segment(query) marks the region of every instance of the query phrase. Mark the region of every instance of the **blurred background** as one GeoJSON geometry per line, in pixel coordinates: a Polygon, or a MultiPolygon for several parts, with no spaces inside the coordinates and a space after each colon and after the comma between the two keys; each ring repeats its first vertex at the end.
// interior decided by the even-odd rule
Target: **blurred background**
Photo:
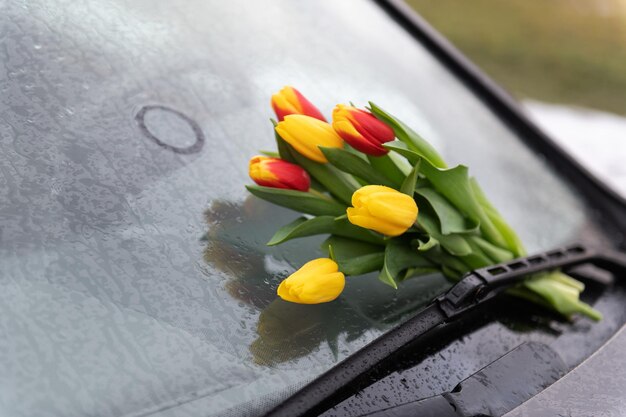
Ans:
{"type": "Polygon", "coordinates": [[[563,146],[579,158],[586,167],[626,197],[626,67],[626,0],[406,0],[414,9],[493,79],[514,95],[537,123],[563,146]]]}

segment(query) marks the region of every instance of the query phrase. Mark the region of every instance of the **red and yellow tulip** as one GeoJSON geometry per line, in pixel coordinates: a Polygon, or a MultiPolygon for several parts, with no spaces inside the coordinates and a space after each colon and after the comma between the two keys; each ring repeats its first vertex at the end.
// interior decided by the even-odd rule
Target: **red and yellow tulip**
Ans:
{"type": "Polygon", "coordinates": [[[278,123],[275,129],[279,136],[288,143],[300,154],[311,160],[322,163],[328,163],[327,159],[318,147],[330,147],[339,148],[343,147],[343,141],[330,124],[308,116],[302,115],[287,115],[282,122],[278,123]]]}
{"type": "Polygon", "coordinates": [[[249,163],[249,175],[258,185],[276,188],[289,189],[303,191],[308,191],[310,186],[310,178],[307,172],[298,165],[290,163],[278,158],[262,156],[254,156],[249,163]]]}
{"type": "Polygon", "coordinates": [[[326,120],[320,111],[310,102],[296,89],[290,86],[286,86],[272,96],[271,101],[271,105],[277,116],[279,121],[283,120],[285,116],[293,114],[298,114],[312,117],[325,122],[326,120]]]}
{"type": "Polygon", "coordinates": [[[395,136],[393,129],[367,111],[350,106],[338,104],[333,111],[333,118],[332,125],[336,132],[349,144],[354,148],[364,153],[375,156],[381,156],[389,152],[381,144],[394,140],[395,136]]]}
{"type": "Polygon", "coordinates": [[[339,271],[338,264],[334,261],[328,258],[320,258],[308,262],[282,282],[278,288],[277,293],[283,300],[296,303],[305,304],[316,304],[328,302],[337,298],[343,290],[345,285],[345,277],[343,273],[339,271]]]}
{"type": "Polygon", "coordinates": [[[353,224],[368,229],[373,230],[388,236],[398,236],[404,233],[415,223],[418,213],[418,208],[414,199],[409,196],[394,189],[385,186],[367,185],[355,191],[352,197],[352,205],[355,206],[347,209],[348,220],[353,224]]]}

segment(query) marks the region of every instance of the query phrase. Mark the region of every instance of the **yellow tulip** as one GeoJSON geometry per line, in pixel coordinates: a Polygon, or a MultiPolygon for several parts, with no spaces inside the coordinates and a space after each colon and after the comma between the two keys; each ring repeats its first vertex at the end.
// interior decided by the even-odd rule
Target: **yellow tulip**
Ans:
{"type": "Polygon", "coordinates": [[[352,199],[352,204],[354,207],[347,208],[347,215],[350,222],[355,225],[376,231],[388,236],[398,236],[404,233],[415,223],[418,213],[418,208],[413,198],[394,189],[388,187],[375,185],[367,185],[354,192],[352,199]]]}
{"type": "Polygon", "coordinates": [[[316,304],[328,302],[337,298],[343,290],[345,285],[345,277],[343,273],[339,272],[337,263],[328,258],[320,258],[308,262],[282,282],[278,288],[277,293],[283,300],[296,303],[305,304],[316,304]]]}
{"type": "Polygon", "coordinates": [[[293,114],[284,117],[284,120],[278,123],[276,127],[276,132],[299,153],[307,158],[320,163],[327,163],[328,161],[319,148],[321,146],[339,148],[343,147],[343,141],[330,124],[312,117],[301,115],[293,114]]]}

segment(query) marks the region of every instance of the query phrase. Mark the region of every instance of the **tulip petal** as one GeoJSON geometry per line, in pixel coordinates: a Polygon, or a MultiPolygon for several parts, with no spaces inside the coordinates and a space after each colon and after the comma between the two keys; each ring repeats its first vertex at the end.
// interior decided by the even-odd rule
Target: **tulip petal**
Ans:
{"type": "Polygon", "coordinates": [[[250,159],[249,168],[249,176],[259,185],[275,188],[288,189],[302,191],[308,191],[310,184],[310,179],[308,174],[302,167],[285,161],[278,158],[263,156],[256,156],[250,159]]]}
{"type": "Polygon", "coordinates": [[[292,87],[293,92],[300,105],[300,113],[317,119],[322,121],[326,121],[325,117],[322,114],[317,107],[316,107],[307,99],[296,89],[292,87]]]}
{"type": "Polygon", "coordinates": [[[408,228],[396,225],[374,217],[354,214],[349,207],[347,210],[348,218],[351,223],[361,227],[376,231],[388,236],[398,236],[405,232],[408,228]]]}
{"type": "Polygon", "coordinates": [[[363,207],[372,195],[379,193],[394,192],[395,190],[389,187],[377,185],[368,185],[361,188],[354,192],[352,198],[351,202],[354,207],[363,207]]]}
{"type": "Polygon", "coordinates": [[[306,263],[300,268],[298,272],[309,274],[325,274],[339,271],[338,270],[338,266],[335,262],[328,258],[320,258],[313,260],[306,263]]]}
{"type": "Polygon", "coordinates": [[[393,130],[383,122],[376,118],[369,112],[349,106],[338,104],[333,111],[333,128],[338,132],[340,136],[354,148],[369,155],[380,156],[387,154],[388,150],[381,146],[383,143],[393,140],[395,136],[393,130]]]}
{"type": "Polygon", "coordinates": [[[346,121],[341,121],[339,122],[334,122],[333,127],[348,144],[354,148],[366,154],[376,156],[381,156],[389,152],[374,141],[368,139],[363,136],[355,129],[353,125],[346,121]]]}
{"type": "Polygon", "coordinates": [[[277,116],[279,120],[283,120],[285,116],[292,114],[301,114],[301,109],[298,105],[297,101],[294,103],[290,102],[288,98],[285,94],[281,94],[284,89],[280,92],[272,96],[271,105],[277,116]]]}
{"type": "Polygon", "coordinates": [[[345,277],[343,273],[339,272],[337,263],[328,258],[321,258],[315,260],[309,261],[298,270],[282,281],[277,290],[277,294],[283,299],[287,301],[304,304],[314,304],[326,302],[336,299],[343,290],[345,283],[345,277]]]}
{"type": "Polygon", "coordinates": [[[358,126],[358,129],[361,134],[370,140],[374,141],[379,144],[391,141],[395,139],[395,135],[393,129],[389,126],[375,117],[371,113],[360,110],[360,111],[351,113],[351,116],[358,126]]]}
{"type": "Polygon", "coordinates": [[[279,136],[292,146],[298,153],[316,162],[322,163],[326,163],[327,161],[325,157],[320,150],[318,153],[314,148],[310,147],[303,139],[301,135],[298,137],[285,127],[280,124],[285,122],[279,122],[275,129],[279,136]]]}
{"type": "Polygon", "coordinates": [[[415,201],[410,197],[404,194],[396,193],[380,193],[372,196],[367,207],[371,215],[378,218],[384,219],[389,222],[399,226],[410,227],[416,220],[418,211],[415,201]]]}
{"type": "Polygon", "coordinates": [[[320,276],[318,279],[308,281],[304,287],[300,297],[304,302],[313,304],[327,302],[334,300],[341,294],[345,286],[345,277],[343,273],[339,272],[329,274],[320,276]]]}
{"type": "Polygon", "coordinates": [[[282,188],[291,189],[302,191],[308,191],[310,184],[310,178],[306,171],[297,165],[286,162],[279,159],[274,159],[272,160],[266,161],[267,171],[275,176],[282,186],[282,188]]]}
{"type": "Polygon", "coordinates": [[[355,225],[376,231],[389,236],[397,236],[403,233],[414,224],[417,217],[418,211],[417,205],[412,198],[389,187],[369,185],[361,188],[354,193],[352,199],[353,207],[347,209],[348,220],[355,225]]]}
{"type": "Polygon", "coordinates": [[[308,116],[300,115],[288,115],[276,127],[276,132],[298,152],[309,159],[322,163],[326,163],[328,161],[319,148],[321,146],[338,148],[343,146],[343,141],[341,138],[328,123],[319,120],[308,116]]]}
{"type": "Polygon", "coordinates": [[[283,280],[279,286],[277,290],[277,295],[278,293],[279,297],[286,301],[297,303],[299,302],[297,297],[292,296],[292,295],[289,290],[288,286],[286,282],[288,280],[283,280]]]}
{"type": "Polygon", "coordinates": [[[282,121],[287,115],[296,114],[306,115],[326,122],[326,120],[320,111],[296,89],[290,86],[286,86],[276,93],[271,96],[271,105],[277,116],[279,121],[282,121]]]}

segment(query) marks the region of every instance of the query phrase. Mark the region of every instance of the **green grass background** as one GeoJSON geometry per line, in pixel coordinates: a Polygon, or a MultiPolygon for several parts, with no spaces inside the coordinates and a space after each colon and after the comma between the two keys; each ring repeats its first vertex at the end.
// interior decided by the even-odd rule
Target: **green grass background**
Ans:
{"type": "Polygon", "coordinates": [[[519,98],[531,98],[547,102],[562,103],[605,110],[626,116],[626,0],[406,0],[412,7],[493,78],[519,98]]]}

